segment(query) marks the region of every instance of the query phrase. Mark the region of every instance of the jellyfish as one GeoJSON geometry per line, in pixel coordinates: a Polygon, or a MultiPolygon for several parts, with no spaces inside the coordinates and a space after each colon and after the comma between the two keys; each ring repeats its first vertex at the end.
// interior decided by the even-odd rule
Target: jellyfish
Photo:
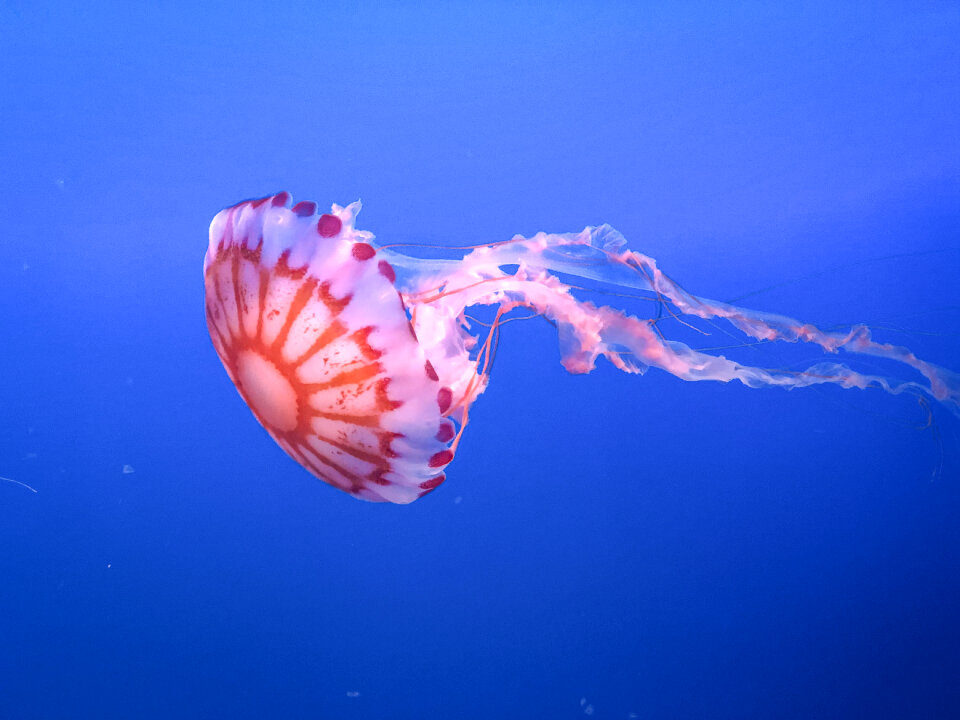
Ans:
{"type": "Polygon", "coordinates": [[[601,357],[623,372],[640,373],[655,367],[684,380],[738,381],[749,387],[797,388],[824,384],[932,397],[960,416],[960,375],[920,359],[904,347],[874,341],[867,326],[858,325],[837,333],[784,316],[757,312],[692,295],[662,272],[654,259],[628,248],[622,235],[606,224],[567,234],[540,233],[473,248],[460,259],[421,259],[373,242],[373,234],[355,227],[360,201],[319,214],[315,202],[293,202],[285,192],[224,209],[212,220],[204,266],[206,318],[212,342],[232,382],[259,422],[288,455],[321,480],[362,500],[405,504],[431,492],[443,482],[469,419],[470,408],[487,386],[499,329],[508,313],[521,307],[552,322],[557,329],[562,366],[571,373],[589,373],[601,357]],[[753,367],[663,336],[660,321],[665,314],[684,323],[694,319],[727,324],[747,341],[805,343],[832,357],[842,352],[883,358],[909,369],[916,377],[900,380],[860,372],[828,359],[801,370],[753,367]],[[647,319],[579,298],[577,287],[566,278],[593,281],[652,299],[661,310],[647,319]],[[489,306],[491,322],[480,323],[468,313],[478,306],[489,306]]]}

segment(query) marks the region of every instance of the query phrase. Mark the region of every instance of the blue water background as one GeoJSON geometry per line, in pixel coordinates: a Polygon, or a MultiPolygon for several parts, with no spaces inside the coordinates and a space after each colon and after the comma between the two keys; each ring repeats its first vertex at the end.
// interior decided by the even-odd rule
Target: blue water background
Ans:
{"type": "Polygon", "coordinates": [[[866,321],[884,340],[907,344],[925,358],[960,370],[960,13],[955,3],[417,3],[154,4],[8,2],[0,7],[0,475],[32,486],[0,481],[0,718],[845,718],[960,717],[960,420],[939,408],[929,417],[914,398],[836,389],[752,390],[737,384],[685,383],[659,371],[627,377],[603,362],[591,376],[570,376],[559,366],[554,328],[534,320],[505,326],[490,388],[479,400],[445,486],[409,507],[363,504],[316,481],[285,456],[253,419],[227,379],[206,334],[201,266],[209,220],[225,205],[285,189],[324,205],[364,199],[358,225],[389,241],[462,245],[609,222],[693,293],[777,312],[826,325],[866,321]]]}

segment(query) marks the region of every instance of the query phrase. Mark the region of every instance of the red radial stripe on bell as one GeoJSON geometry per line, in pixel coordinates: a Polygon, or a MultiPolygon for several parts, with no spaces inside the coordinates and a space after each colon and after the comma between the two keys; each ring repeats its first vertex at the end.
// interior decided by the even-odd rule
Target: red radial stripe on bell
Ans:
{"type": "Polygon", "coordinates": [[[359,261],[364,261],[373,257],[376,251],[371,245],[358,242],[353,245],[351,251],[354,258],[359,261]]]}
{"type": "Polygon", "coordinates": [[[315,202],[309,201],[302,201],[294,205],[292,209],[291,209],[293,213],[300,217],[308,217],[315,214],[317,206],[315,202]]]}
{"type": "Polygon", "coordinates": [[[380,415],[355,415],[324,411],[314,409],[313,413],[315,417],[324,418],[335,421],[355,425],[361,427],[380,428],[380,415]]]}
{"type": "Polygon", "coordinates": [[[375,474],[369,477],[369,480],[378,485],[385,486],[390,485],[393,483],[385,476],[385,472],[382,470],[378,470],[375,474]]]}
{"type": "Polygon", "coordinates": [[[437,396],[437,402],[441,413],[445,413],[449,408],[452,402],[452,392],[450,388],[444,387],[439,390],[437,396]]]}
{"type": "Polygon", "coordinates": [[[434,468],[442,467],[450,463],[454,456],[453,452],[449,450],[443,450],[431,456],[428,463],[429,467],[434,468]]]}
{"type": "Polygon", "coordinates": [[[440,424],[436,437],[437,441],[445,443],[448,442],[454,438],[456,431],[452,423],[448,422],[445,422],[440,424]]]}
{"type": "Polygon", "coordinates": [[[274,195],[270,204],[274,207],[285,207],[290,201],[291,197],[289,193],[284,191],[274,195]]]}
{"type": "Polygon", "coordinates": [[[378,382],[376,388],[376,407],[378,412],[382,413],[389,412],[398,408],[403,405],[403,401],[390,400],[387,390],[391,378],[381,378],[378,382]]]}
{"type": "Polygon", "coordinates": [[[271,196],[269,196],[251,202],[251,207],[255,209],[261,206],[269,200],[271,200],[271,196]]]}
{"type": "Polygon", "coordinates": [[[394,439],[405,437],[402,433],[398,433],[385,431],[379,431],[378,436],[378,443],[380,455],[386,458],[394,458],[398,457],[398,453],[390,446],[394,439]]]}
{"type": "Polygon", "coordinates": [[[351,338],[356,344],[365,357],[372,360],[377,359],[383,355],[383,351],[377,349],[371,346],[369,342],[369,336],[376,328],[372,326],[368,326],[359,329],[352,334],[351,338]]]}
{"type": "Polygon", "coordinates": [[[337,236],[340,232],[342,228],[342,222],[337,216],[329,214],[322,214],[318,220],[317,227],[317,232],[321,237],[330,238],[337,236]]]}
{"type": "Polygon", "coordinates": [[[319,286],[317,293],[318,298],[322,301],[331,312],[338,315],[351,301],[353,296],[349,295],[339,299],[334,296],[330,291],[330,282],[326,281],[319,286]]]}
{"type": "Polygon", "coordinates": [[[434,368],[428,359],[425,364],[425,370],[427,377],[438,382],[439,378],[434,368]]]}
{"type": "Polygon", "coordinates": [[[248,244],[239,248],[241,257],[245,260],[249,261],[255,264],[259,264],[261,257],[263,241],[263,236],[259,234],[256,244],[251,247],[251,244],[248,238],[248,244]]]}
{"type": "Polygon", "coordinates": [[[278,259],[274,268],[273,273],[281,277],[288,277],[297,281],[301,280],[306,275],[307,265],[297,268],[291,268],[289,264],[289,258],[291,253],[291,249],[285,249],[278,259]]]}
{"type": "Polygon", "coordinates": [[[442,474],[421,483],[420,482],[419,488],[426,490],[431,490],[437,487],[445,481],[445,476],[446,475],[442,474]]]}
{"type": "Polygon", "coordinates": [[[391,265],[387,261],[383,260],[378,263],[379,272],[384,276],[392,283],[394,283],[396,278],[395,272],[391,265]]]}

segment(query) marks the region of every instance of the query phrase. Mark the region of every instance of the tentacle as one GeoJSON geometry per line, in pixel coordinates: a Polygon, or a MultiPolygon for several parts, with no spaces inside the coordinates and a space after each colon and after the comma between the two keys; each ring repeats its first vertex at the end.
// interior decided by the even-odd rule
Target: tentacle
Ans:
{"type": "Polygon", "coordinates": [[[926,393],[960,415],[960,375],[921,359],[905,347],[873,341],[869,328],[859,324],[844,332],[828,332],[786,316],[753,311],[692,295],[658,269],[655,259],[626,248],[622,235],[607,225],[572,234],[538,234],[529,239],[519,236],[507,242],[474,250],[455,265],[449,262],[419,268],[435,274],[433,280],[420,276],[416,285],[422,289],[404,296],[411,305],[431,305],[430,320],[436,333],[456,337],[468,348],[472,341],[462,322],[464,310],[471,305],[494,304],[505,310],[524,305],[556,322],[564,368],[573,373],[589,372],[600,355],[625,372],[641,372],[653,365],[685,380],[739,381],[751,387],[774,386],[792,388],[827,383],[860,388],[877,387],[894,394],[905,392],[926,393]],[[799,372],[764,369],[696,350],[683,343],[662,338],[652,321],[635,318],[616,309],[578,300],[557,272],[647,292],[666,303],[672,313],[710,320],[725,320],[748,337],[756,340],[812,343],[831,355],[839,351],[882,358],[908,366],[920,373],[927,383],[861,373],[839,362],[821,362],[799,372]],[[516,272],[506,272],[515,264],[516,272]]]}

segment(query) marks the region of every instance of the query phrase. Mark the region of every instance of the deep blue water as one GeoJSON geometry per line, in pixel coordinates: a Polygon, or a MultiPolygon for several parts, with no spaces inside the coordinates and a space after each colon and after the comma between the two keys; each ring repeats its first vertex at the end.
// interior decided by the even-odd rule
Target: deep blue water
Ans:
{"type": "Polygon", "coordinates": [[[224,205],[285,189],[324,205],[364,200],[358,224],[381,240],[464,245],[608,222],[692,292],[831,326],[862,321],[933,362],[960,370],[960,14],[955,3],[794,4],[480,3],[207,4],[7,3],[0,10],[0,475],[31,486],[0,481],[0,718],[871,718],[960,717],[960,420],[936,406],[931,420],[914,398],[831,388],[782,391],[680,381],[660,371],[627,377],[605,363],[588,377],[564,373],[548,323],[506,325],[490,387],[479,400],[445,486],[409,507],[364,504],[319,483],[286,457],[252,418],[226,376],[206,335],[201,268],[208,222],[224,205]]]}

